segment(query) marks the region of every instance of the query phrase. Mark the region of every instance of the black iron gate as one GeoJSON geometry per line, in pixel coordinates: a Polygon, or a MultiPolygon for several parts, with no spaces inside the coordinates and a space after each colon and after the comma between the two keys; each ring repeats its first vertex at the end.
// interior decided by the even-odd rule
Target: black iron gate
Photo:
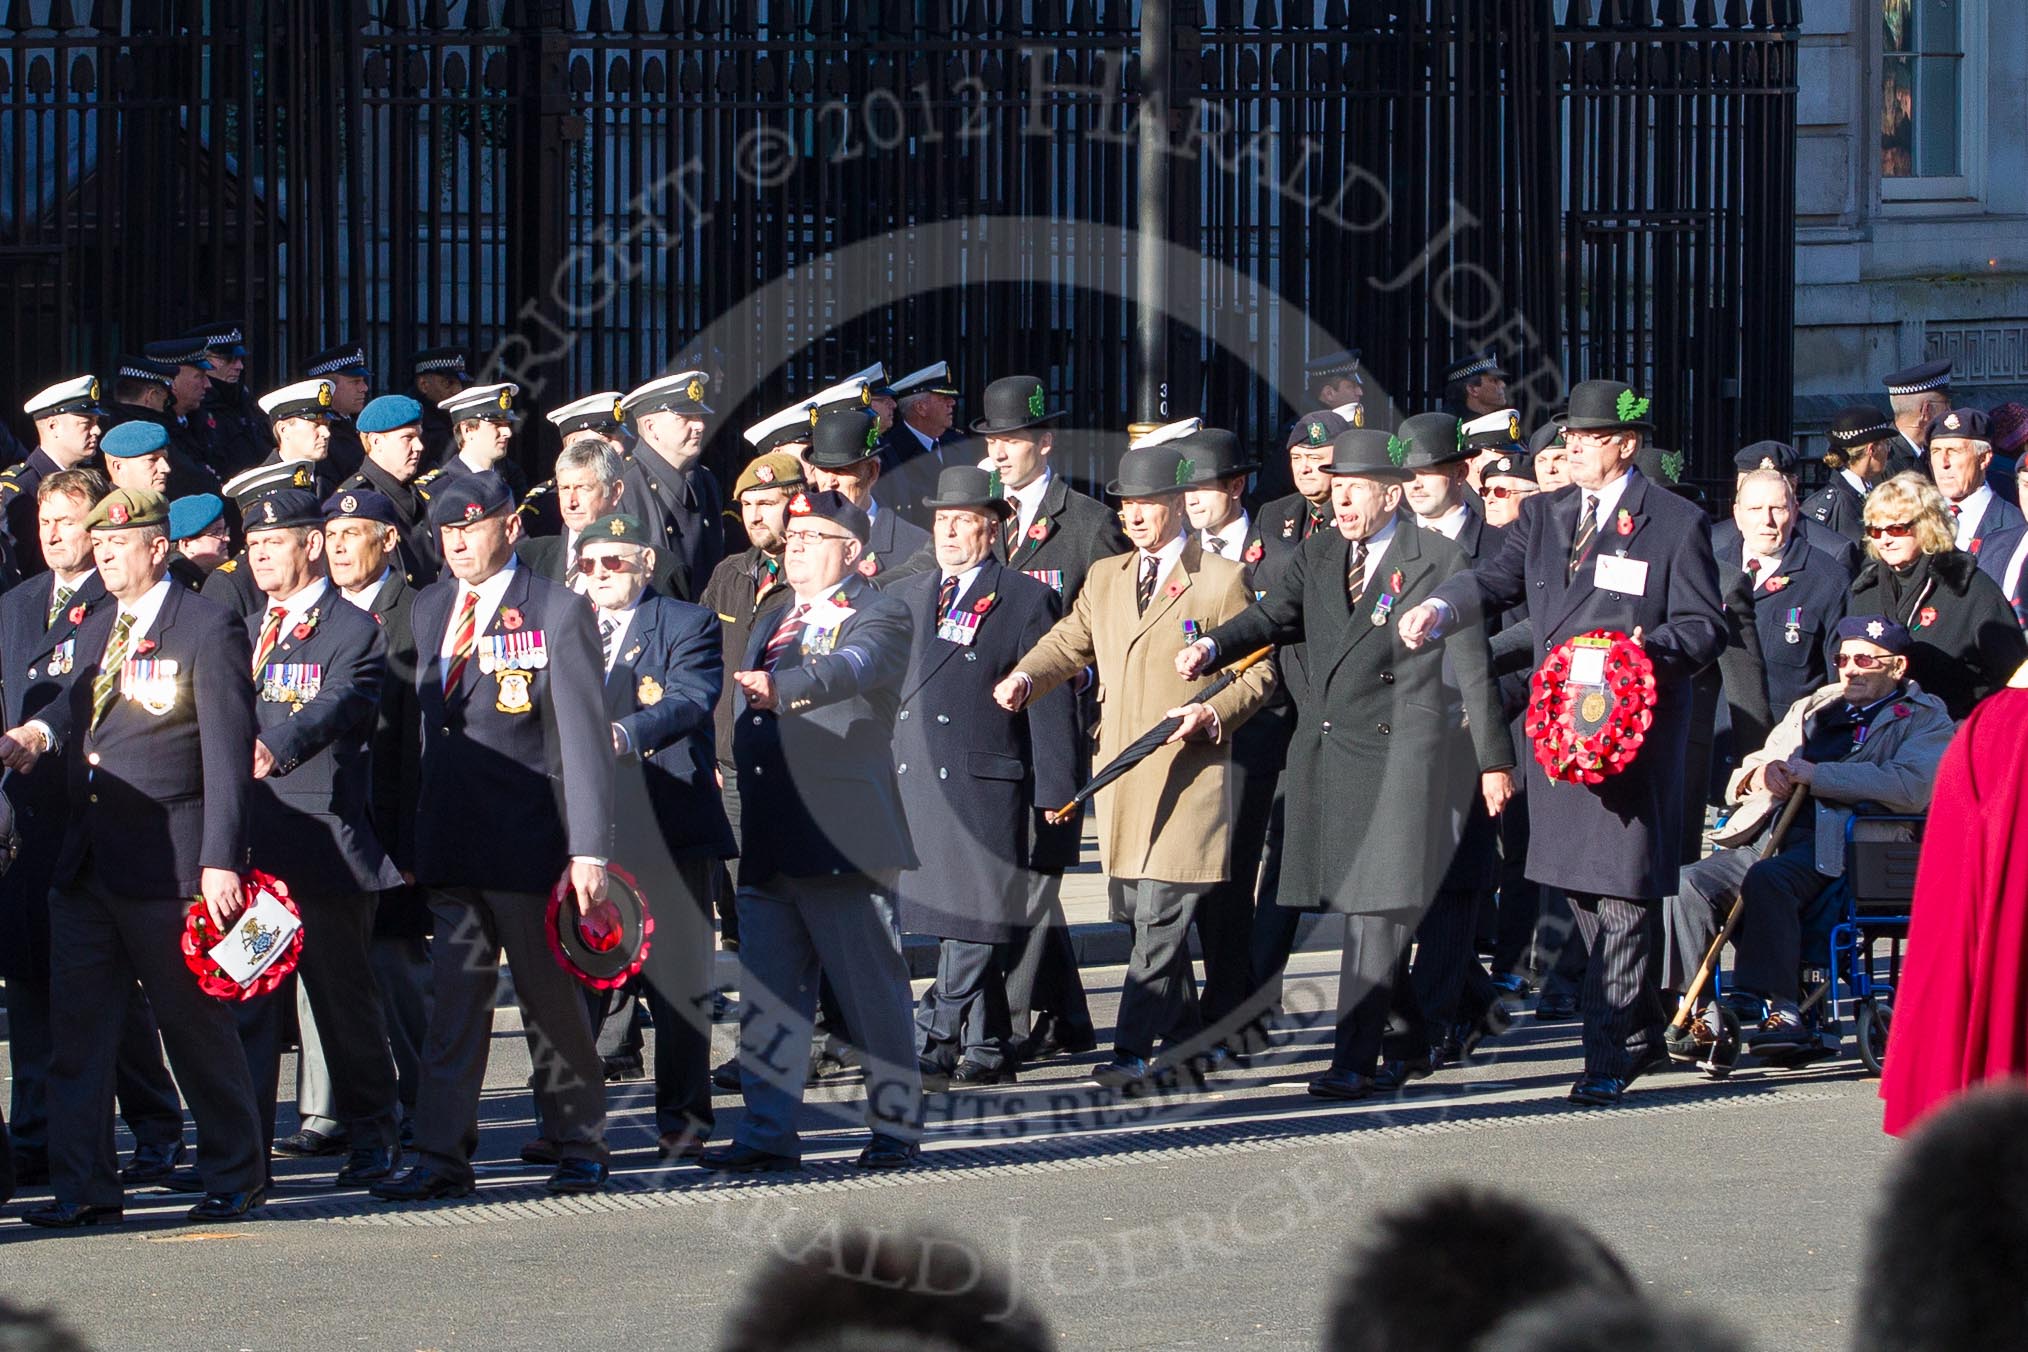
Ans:
{"type": "MultiPolygon", "coordinates": [[[[555,401],[694,361],[720,376],[727,428],[878,357],[895,370],[948,358],[968,391],[1009,370],[1037,370],[1064,392],[1097,457],[1129,418],[1139,34],[1135,0],[4,0],[0,24],[0,390],[21,391],[209,318],[244,318],[262,385],[288,378],[314,349],[346,337],[367,343],[383,388],[400,386],[417,347],[460,341],[555,401]]],[[[1361,347],[1383,393],[1405,410],[1433,404],[1452,352],[1497,344],[1538,407],[1583,375],[1620,374],[1655,390],[1663,434],[1709,473],[1733,443],[1787,430],[1796,0],[1396,0],[1172,0],[1169,402],[1270,441],[1301,402],[1301,363],[1323,344],[1361,347]]]]}

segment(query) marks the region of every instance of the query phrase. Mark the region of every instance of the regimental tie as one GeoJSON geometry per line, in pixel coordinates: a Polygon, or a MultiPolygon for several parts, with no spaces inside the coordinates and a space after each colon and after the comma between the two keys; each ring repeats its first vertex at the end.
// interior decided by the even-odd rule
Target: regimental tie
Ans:
{"type": "Polygon", "coordinates": [[[59,583],[54,588],[53,599],[48,609],[45,625],[46,631],[54,626],[57,616],[63,612],[64,608],[75,592],[75,588],[59,583]]]}
{"type": "Polygon", "coordinates": [[[1153,597],[1159,561],[1156,556],[1144,553],[1142,556],[1136,592],[1137,613],[1144,615],[1153,597]]]}
{"type": "Polygon", "coordinates": [[[1322,508],[1314,502],[1308,502],[1306,506],[1306,511],[1301,532],[1301,538],[1306,541],[1315,530],[1324,523],[1324,517],[1322,508]]]}
{"type": "Polygon", "coordinates": [[[616,639],[620,626],[617,620],[608,616],[601,618],[599,628],[603,664],[608,670],[612,666],[616,639]]]}
{"type": "Polygon", "coordinates": [[[117,697],[124,665],[128,656],[134,616],[122,610],[113,628],[92,685],[92,705],[91,728],[96,730],[117,697]]]}
{"type": "Polygon", "coordinates": [[[939,590],[936,615],[940,618],[948,614],[956,603],[958,595],[959,579],[956,575],[944,578],[939,590]]]}
{"type": "Polygon", "coordinates": [[[476,613],[479,597],[475,590],[466,588],[460,608],[452,625],[453,643],[451,657],[444,677],[444,690],[448,692],[457,688],[476,648],[476,613]]]}
{"type": "Polygon", "coordinates": [[[254,650],[251,671],[254,678],[258,679],[268,658],[272,653],[279,639],[280,631],[287,613],[285,607],[275,606],[268,610],[254,650]]]}
{"type": "Polygon", "coordinates": [[[1598,499],[1594,494],[1586,493],[1584,497],[1584,512],[1578,523],[1570,554],[1567,575],[1567,580],[1573,581],[1585,560],[1596,537],[1598,528],[1597,515],[1598,499]]]}
{"type": "Polygon", "coordinates": [[[788,649],[797,641],[804,624],[803,618],[809,608],[807,604],[798,604],[792,608],[770,639],[762,655],[761,670],[772,672],[788,649]]]}
{"type": "Polygon", "coordinates": [[[1761,561],[1757,556],[1746,560],[1745,571],[1749,580],[1749,591],[1757,589],[1759,584],[1759,575],[1761,568],[1761,561]]]}
{"type": "Polygon", "coordinates": [[[1204,541],[1204,550],[1221,557],[1225,557],[1225,542],[1219,535],[1208,535],[1204,541]]]}
{"type": "Polygon", "coordinates": [[[1355,614],[1361,604],[1366,583],[1366,566],[1368,546],[1364,539],[1352,543],[1349,566],[1346,577],[1346,586],[1349,607],[1355,614]]]}

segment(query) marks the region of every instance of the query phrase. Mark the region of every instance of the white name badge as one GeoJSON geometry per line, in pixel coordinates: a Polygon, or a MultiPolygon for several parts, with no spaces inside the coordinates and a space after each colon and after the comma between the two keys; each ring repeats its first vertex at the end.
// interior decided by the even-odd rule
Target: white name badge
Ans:
{"type": "Polygon", "coordinates": [[[209,955],[227,975],[243,987],[249,984],[280,957],[301,927],[301,921],[292,914],[266,889],[258,889],[239,919],[220,941],[210,949],[209,955]]]}
{"type": "Polygon", "coordinates": [[[1598,686],[1604,684],[1606,648],[1572,645],[1571,664],[1568,681],[1572,686],[1598,686]]]}
{"type": "Polygon", "coordinates": [[[1649,566],[1648,562],[1616,555],[1598,555],[1595,566],[1594,583],[1596,587],[1632,596],[1644,596],[1649,566]]]}
{"type": "Polygon", "coordinates": [[[829,600],[825,600],[811,605],[804,615],[803,622],[809,629],[834,629],[853,614],[850,608],[829,600]]]}

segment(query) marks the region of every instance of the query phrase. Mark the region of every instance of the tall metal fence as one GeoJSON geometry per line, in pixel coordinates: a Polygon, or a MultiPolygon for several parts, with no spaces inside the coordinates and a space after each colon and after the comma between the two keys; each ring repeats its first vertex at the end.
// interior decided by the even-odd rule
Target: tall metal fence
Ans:
{"type": "MultiPolygon", "coordinates": [[[[416,348],[457,341],[531,387],[545,405],[693,361],[717,375],[726,430],[877,358],[897,372],[946,358],[968,392],[1012,370],[1040,373],[1093,436],[1076,451],[1090,474],[1130,417],[1141,15],[1131,0],[0,0],[0,391],[23,391],[205,320],[244,319],[259,384],[288,379],[312,351],[345,338],[366,342],[382,389],[401,386],[416,348]]],[[[1495,344],[1535,410],[1585,375],[1620,375],[1654,391],[1662,438],[1715,478],[1731,445],[1788,430],[1796,0],[1171,0],[1168,391],[1170,413],[1201,412],[1267,446],[1304,402],[1302,363],[1325,345],[1361,347],[1379,395],[1410,411],[1435,404],[1453,353],[1495,344]]]]}

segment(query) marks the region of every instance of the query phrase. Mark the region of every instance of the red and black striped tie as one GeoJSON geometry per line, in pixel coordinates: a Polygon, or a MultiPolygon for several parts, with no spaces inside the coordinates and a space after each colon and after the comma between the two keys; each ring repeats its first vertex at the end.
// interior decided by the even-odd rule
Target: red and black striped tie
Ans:
{"type": "Polygon", "coordinates": [[[762,670],[772,672],[785,652],[796,642],[803,627],[803,617],[808,609],[807,605],[799,604],[792,609],[771,637],[764,651],[761,666],[762,670]]]}

